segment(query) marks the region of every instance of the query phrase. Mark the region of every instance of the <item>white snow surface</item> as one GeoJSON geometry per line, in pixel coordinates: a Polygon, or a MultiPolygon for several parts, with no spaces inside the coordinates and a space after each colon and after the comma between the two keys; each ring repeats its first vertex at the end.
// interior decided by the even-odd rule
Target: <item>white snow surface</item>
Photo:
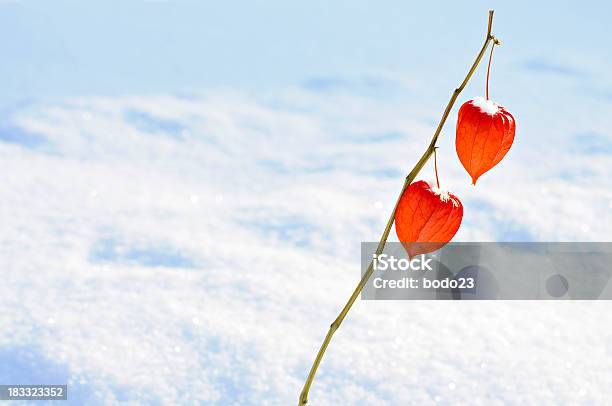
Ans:
{"type": "MultiPolygon", "coordinates": [[[[94,97],[32,104],[14,112],[0,139],[1,195],[0,371],[4,377],[34,383],[69,383],[71,400],[66,404],[91,405],[139,404],[276,405],[295,404],[303,382],[328,327],[358,282],[360,241],[377,241],[406,174],[429,143],[438,112],[411,110],[407,104],[343,95],[319,95],[293,89],[257,95],[235,91],[213,91],[197,97],[157,96],[94,97]]],[[[608,302],[478,302],[358,301],[333,339],[310,394],[312,405],[510,405],[607,404],[612,394],[612,310],[608,302]]],[[[526,132],[540,130],[523,124],[519,113],[516,144],[503,162],[472,187],[453,152],[453,122],[442,133],[438,155],[441,181],[462,199],[465,215],[455,241],[532,240],[611,240],[610,155],[576,155],[551,127],[549,139],[526,147],[526,132]]],[[[433,174],[433,165],[423,168],[424,176],[433,174]]]]}

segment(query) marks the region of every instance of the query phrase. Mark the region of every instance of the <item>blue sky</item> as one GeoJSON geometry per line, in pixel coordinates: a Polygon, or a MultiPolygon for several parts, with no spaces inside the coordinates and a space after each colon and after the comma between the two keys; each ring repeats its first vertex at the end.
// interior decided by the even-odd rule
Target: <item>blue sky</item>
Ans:
{"type": "Polygon", "coordinates": [[[612,50],[603,44],[610,37],[608,24],[603,17],[612,11],[606,1],[579,7],[570,2],[450,2],[446,3],[387,1],[378,2],[356,1],[290,3],[282,1],[224,2],[178,1],[87,1],[0,1],[0,52],[4,61],[0,67],[3,90],[0,101],[3,106],[30,98],[101,94],[111,95],[148,92],[192,92],[213,87],[267,88],[289,86],[316,78],[358,77],[374,72],[421,78],[425,81],[439,81],[446,87],[457,80],[457,75],[447,78],[446,65],[451,61],[460,67],[467,66],[483,34],[487,8],[496,8],[495,30],[508,39],[497,55],[496,76],[500,87],[502,66],[509,65],[538,74],[574,77],[587,80],[610,98],[611,84],[603,75],[606,67],[593,64],[610,64],[612,50]]]}

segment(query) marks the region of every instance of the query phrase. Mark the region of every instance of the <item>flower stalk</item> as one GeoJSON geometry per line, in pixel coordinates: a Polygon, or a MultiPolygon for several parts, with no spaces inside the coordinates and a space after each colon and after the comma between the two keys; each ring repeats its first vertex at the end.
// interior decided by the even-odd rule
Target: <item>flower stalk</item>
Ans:
{"type": "MultiPolygon", "coordinates": [[[[488,15],[488,24],[485,42],[461,84],[454,90],[431,140],[429,145],[419,160],[406,177],[402,189],[390,215],[376,250],[376,257],[382,253],[394,222],[396,210],[401,197],[405,190],[413,181],[435,151],[437,141],[444,125],[453,107],[456,100],[467,84],[478,66],[490,43],[499,44],[499,41],[491,34],[494,10],[489,10],[488,15]]],[[[298,406],[303,406],[307,404],[309,392],[319,366],[334,334],[339,328],[349,311],[371,276],[373,272],[373,262],[371,261],[365,273],[352,294],[336,318],[332,323],[313,363],[300,395],[298,406]]]]}

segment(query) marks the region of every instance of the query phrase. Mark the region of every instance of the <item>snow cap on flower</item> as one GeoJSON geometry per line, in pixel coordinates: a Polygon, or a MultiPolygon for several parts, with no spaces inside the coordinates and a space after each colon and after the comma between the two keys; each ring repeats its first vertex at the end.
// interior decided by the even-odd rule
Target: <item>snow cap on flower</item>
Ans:
{"type": "Polygon", "coordinates": [[[459,205],[459,201],[445,188],[440,188],[436,186],[436,180],[424,180],[428,185],[430,190],[436,195],[440,197],[440,199],[444,202],[451,200],[454,206],[456,207],[459,205]]]}
{"type": "Polygon", "coordinates": [[[498,112],[499,111],[499,107],[497,104],[490,100],[488,100],[480,96],[478,97],[477,97],[472,100],[472,104],[477,107],[483,112],[492,115],[498,112]]]}

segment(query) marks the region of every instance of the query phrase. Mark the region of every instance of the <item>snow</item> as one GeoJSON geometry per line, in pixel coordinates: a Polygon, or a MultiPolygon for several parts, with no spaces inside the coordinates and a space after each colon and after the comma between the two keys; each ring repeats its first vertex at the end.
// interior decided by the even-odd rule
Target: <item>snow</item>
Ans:
{"type": "MultiPolygon", "coordinates": [[[[213,91],[198,97],[155,96],[95,97],[36,103],[15,112],[10,118],[14,130],[38,141],[19,143],[20,137],[0,136],[0,163],[3,175],[0,190],[0,266],[3,282],[0,286],[0,380],[4,383],[69,383],[69,402],[75,405],[151,404],[262,405],[295,404],[306,374],[328,327],[356,285],[359,275],[359,242],[377,240],[404,178],[427,144],[434,125],[402,103],[345,95],[319,95],[297,89],[253,95],[236,91],[213,91]]],[[[316,405],[470,404],[479,405],[607,404],[612,376],[612,315],[606,302],[363,302],[358,300],[332,341],[309,398],[316,405]]],[[[611,239],[609,156],[578,155],[558,141],[558,131],[542,132],[542,143],[525,148],[521,131],[506,160],[483,177],[475,189],[453,155],[451,123],[440,140],[438,160],[442,182],[461,198],[466,213],[456,241],[514,239],[606,241],[611,239]],[[589,172],[578,181],[562,173],[576,173],[576,167],[589,172]],[[544,153],[557,159],[535,165],[534,157],[544,153]]],[[[428,164],[423,175],[434,172],[428,164]]]]}
{"type": "Polygon", "coordinates": [[[472,104],[480,109],[481,111],[490,115],[493,115],[499,111],[499,107],[497,104],[490,100],[479,96],[480,97],[477,97],[472,100],[472,104]]]}
{"type": "Polygon", "coordinates": [[[455,207],[459,206],[459,202],[454,198],[451,195],[450,191],[444,188],[440,188],[436,186],[436,184],[432,182],[428,182],[429,185],[432,192],[437,195],[445,202],[451,199],[452,202],[455,207]]]}

